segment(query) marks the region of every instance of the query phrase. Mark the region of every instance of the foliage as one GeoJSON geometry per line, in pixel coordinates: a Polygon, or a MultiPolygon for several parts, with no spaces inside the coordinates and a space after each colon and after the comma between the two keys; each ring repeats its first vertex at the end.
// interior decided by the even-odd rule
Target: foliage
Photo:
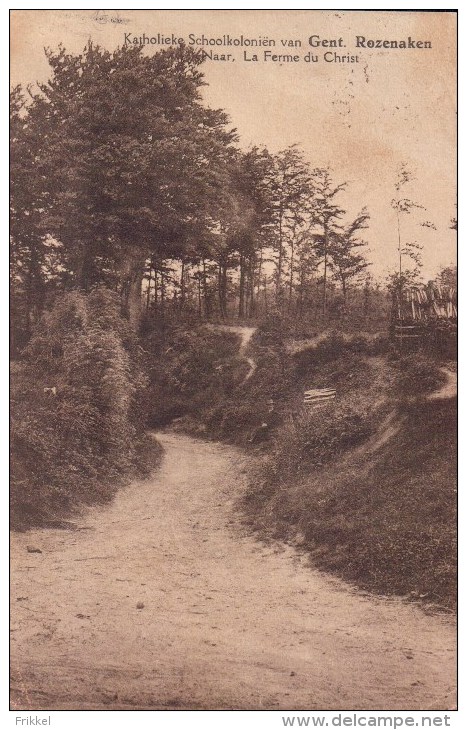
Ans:
{"type": "Polygon", "coordinates": [[[11,330],[11,342],[13,351],[17,352],[26,345],[46,303],[49,293],[54,291],[56,280],[54,269],[57,246],[47,239],[45,232],[41,227],[41,221],[48,206],[47,194],[43,189],[42,177],[43,173],[38,162],[37,152],[42,142],[42,131],[27,124],[27,106],[25,94],[20,87],[15,87],[10,94],[10,242],[10,277],[13,326],[11,330]]]}
{"type": "Polygon", "coordinates": [[[437,276],[437,280],[441,286],[448,286],[457,289],[457,266],[453,265],[441,268],[437,276]]]}
{"type": "Polygon", "coordinates": [[[344,365],[348,370],[361,368],[360,375],[365,368],[362,358],[366,355],[375,356],[385,353],[388,345],[386,338],[378,337],[369,339],[362,335],[347,336],[341,333],[334,332],[321,339],[317,344],[304,347],[294,354],[294,360],[297,374],[301,377],[321,372],[323,365],[330,365],[341,371],[344,365]]]}
{"type": "Polygon", "coordinates": [[[246,518],[253,527],[277,538],[298,543],[311,554],[314,564],[364,588],[384,594],[398,594],[453,608],[456,596],[456,469],[455,446],[456,413],[453,401],[419,401],[415,404],[399,404],[399,412],[377,404],[377,396],[390,402],[394,379],[390,367],[384,366],[384,378],[356,380],[349,410],[346,402],[289,418],[278,432],[273,447],[250,475],[250,486],[243,502],[246,518]]]}
{"type": "Polygon", "coordinates": [[[18,224],[13,231],[15,250],[22,251],[29,237],[41,241],[51,239],[61,244],[56,270],[62,279],[84,289],[101,282],[119,289],[126,306],[132,307],[133,288],[140,289],[145,259],[152,254],[158,258],[189,253],[194,240],[209,240],[225,208],[226,175],[233,153],[234,133],[227,130],[226,114],[203,107],[199,98],[204,76],[200,73],[201,55],[186,47],[171,48],[147,57],[141,47],[122,47],[111,53],[89,42],[82,54],[70,54],[62,47],[56,52],[46,51],[51,70],[51,81],[41,85],[28,105],[21,105],[19,91],[14,95],[12,150],[16,163],[13,168],[12,205],[18,224]],[[22,200],[26,190],[29,200],[22,200]]]}
{"type": "Polygon", "coordinates": [[[44,308],[62,291],[75,286],[84,290],[101,283],[119,292],[123,309],[135,325],[139,325],[144,292],[147,315],[164,318],[170,310],[181,315],[195,310],[199,318],[228,317],[234,306],[240,318],[267,314],[273,301],[282,314],[296,312],[300,317],[317,305],[318,289],[323,283],[323,303],[333,293],[328,273],[330,266],[342,285],[345,311],[349,299],[348,285],[366,266],[356,231],[369,218],[365,212],[347,226],[341,224],[346,212],[334,199],[346,185],[334,183],[329,169],[312,169],[297,145],[272,154],[264,146],[242,151],[234,146],[238,140],[225,112],[207,108],[201,101],[203,55],[187,47],[169,48],[147,56],[140,46],[125,46],[111,53],[90,42],[79,55],[62,48],[46,51],[51,79],[26,95],[19,86],[11,94],[11,231],[14,352],[20,354],[44,308]],[[322,283],[316,274],[324,266],[322,283]]]}
{"type": "Polygon", "coordinates": [[[288,287],[290,300],[292,291],[294,268],[294,255],[297,247],[299,234],[306,223],[311,180],[309,166],[300,150],[295,145],[279,152],[274,158],[274,163],[268,182],[272,199],[270,228],[271,232],[271,244],[275,269],[274,278],[274,284],[276,304],[280,304],[284,298],[283,282],[287,252],[289,252],[290,262],[289,283],[288,287]]]}
{"type": "Polygon", "coordinates": [[[361,230],[368,227],[367,223],[369,219],[368,213],[364,210],[348,225],[343,228],[342,233],[336,232],[331,239],[330,247],[331,259],[331,267],[337,280],[341,283],[344,302],[344,310],[347,311],[347,292],[349,283],[364,272],[370,264],[359,250],[367,245],[358,235],[361,230]]]}
{"type": "Polygon", "coordinates": [[[370,410],[365,406],[352,405],[348,403],[333,402],[315,410],[304,408],[286,422],[278,433],[274,449],[274,470],[281,479],[307,473],[313,467],[318,468],[331,461],[340,457],[348,450],[364,442],[372,433],[374,428],[370,410]]]}
{"type": "Polygon", "coordinates": [[[149,405],[149,424],[154,426],[167,423],[181,416],[192,415],[201,420],[205,408],[213,406],[228,394],[241,379],[243,375],[242,363],[235,360],[238,350],[238,336],[234,334],[209,330],[205,328],[194,328],[187,331],[183,329],[176,330],[163,339],[153,337],[148,343],[155,358],[149,370],[150,383],[147,398],[149,405]]]}
{"type": "Polygon", "coordinates": [[[427,394],[435,390],[441,386],[445,380],[445,375],[440,371],[439,366],[433,359],[425,356],[420,352],[394,358],[392,364],[396,372],[396,377],[394,383],[394,390],[400,396],[418,396],[427,394]]]}
{"type": "Polygon", "coordinates": [[[12,519],[14,525],[45,521],[69,510],[79,503],[105,499],[111,496],[125,475],[144,467],[154,450],[144,433],[145,413],[143,393],[146,384],[141,357],[135,337],[127,321],[120,316],[118,296],[99,287],[86,295],[75,291],[58,300],[53,308],[44,314],[26,352],[26,359],[12,379],[12,481],[11,485],[12,519]],[[147,457],[142,456],[142,448],[147,449],[147,457]]]}
{"type": "Polygon", "coordinates": [[[323,279],[322,306],[323,314],[326,314],[328,291],[327,287],[328,267],[331,259],[330,246],[331,240],[337,240],[342,230],[340,222],[346,211],[336,202],[336,198],[346,187],[346,183],[337,184],[333,181],[330,168],[317,168],[313,171],[312,180],[313,198],[311,204],[311,211],[310,222],[313,233],[313,246],[317,255],[323,264],[323,279]]]}
{"type": "MultiPolygon", "coordinates": [[[[405,288],[419,283],[422,266],[421,253],[424,247],[416,240],[410,240],[404,232],[402,224],[404,218],[408,219],[417,209],[425,212],[426,207],[404,196],[408,185],[416,179],[413,173],[405,162],[399,166],[394,187],[397,196],[391,201],[391,207],[396,211],[398,243],[398,253],[399,263],[398,270],[389,274],[387,281],[388,288],[393,297],[397,294],[400,299],[405,288]]],[[[436,230],[435,224],[426,220],[419,223],[420,227],[436,230]]]]}

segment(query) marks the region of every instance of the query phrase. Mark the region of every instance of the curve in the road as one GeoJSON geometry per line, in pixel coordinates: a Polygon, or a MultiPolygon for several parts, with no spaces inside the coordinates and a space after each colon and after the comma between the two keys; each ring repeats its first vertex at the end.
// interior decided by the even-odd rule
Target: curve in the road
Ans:
{"type": "Polygon", "coordinates": [[[235,505],[243,489],[242,453],[224,445],[202,442],[179,434],[167,433],[159,435],[166,452],[162,467],[152,479],[135,483],[121,491],[110,506],[91,509],[75,531],[39,530],[13,535],[11,547],[12,571],[12,645],[13,707],[17,709],[319,709],[390,710],[445,709],[453,707],[456,665],[455,630],[450,616],[424,614],[418,607],[399,600],[365,596],[309,567],[306,556],[278,543],[262,544],[240,527],[235,505]],[[43,552],[28,553],[27,545],[43,552]]]}
{"type": "Polygon", "coordinates": [[[232,332],[239,335],[240,339],[240,344],[238,353],[238,357],[245,359],[249,366],[249,370],[246,374],[241,384],[242,385],[248,381],[252,377],[256,370],[257,366],[253,358],[244,356],[247,350],[251,339],[257,330],[257,327],[252,327],[236,325],[213,324],[209,324],[208,327],[212,330],[232,332]]]}

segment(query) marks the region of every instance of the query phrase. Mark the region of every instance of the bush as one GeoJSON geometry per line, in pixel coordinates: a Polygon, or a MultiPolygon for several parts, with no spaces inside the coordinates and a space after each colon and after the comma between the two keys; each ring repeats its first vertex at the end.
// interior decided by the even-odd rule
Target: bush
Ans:
{"type": "Polygon", "coordinates": [[[268,313],[263,319],[258,327],[256,338],[257,342],[262,346],[266,346],[283,347],[287,329],[284,317],[277,309],[268,313]]]}
{"type": "Polygon", "coordinates": [[[343,413],[342,428],[337,430],[327,421],[331,413],[321,410],[323,438],[309,418],[297,423],[288,422],[280,435],[281,441],[276,450],[251,476],[250,487],[243,503],[249,520],[255,527],[281,539],[295,539],[300,535],[300,545],[311,553],[314,564],[364,588],[385,594],[397,594],[425,600],[452,608],[456,599],[456,411],[454,401],[426,401],[406,404],[401,412],[392,416],[393,427],[388,429],[387,418],[380,420],[378,449],[351,449],[352,445],[366,438],[366,424],[374,431],[376,414],[369,424],[363,413],[360,418],[343,413]],[[334,439],[334,451],[329,450],[334,439]]]}
{"type": "Polygon", "coordinates": [[[320,467],[334,459],[340,458],[344,452],[362,443],[372,434],[374,427],[372,414],[364,407],[353,406],[334,402],[315,410],[302,410],[295,416],[289,418],[282,428],[278,431],[272,458],[274,472],[281,479],[307,472],[313,467],[320,467]]]}
{"type": "Polygon", "coordinates": [[[323,365],[335,363],[355,363],[363,357],[374,357],[386,354],[388,350],[388,339],[380,335],[370,338],[360,335],[350,337],[339,333],[332,333],[316,344],[302,349],[295,353],[294,358],[297,374],[301,376],[315,372],[323,365]]]}
{"type": "Polygon", "coordinates": [[[423,354],[419,352],[414,354],[397,357],[392,362],[396,372],[396,376],[394,382],[394,388],[397,395],[402,396],[419,396],[427,394],[436,390],[443,384],[446,378],[440,369],[438,363],[432,359],[422,355],[423,354]]]}
{"type": "Polygon", "coordinates": [[[118,297],[106,289],[97,289],[86,295],[75,291],[62,296],[43,317],[25,353],[26,361],[20,372],[12,378],[12,471],[11,494],[12,518],[14,526],[43,521],[71,509],[79,503],[107,499],[114,493],[123,476],[141,468],[142,443],[147,443],[143,392],[147,383],[136,338],[127,321],[120,316],[118,297]]]}
{"type": "Polygon", "coordinates": [[[153,340],[150,344],[156,356],[149,371],[150,381],[147,400],[150,404],[149,421],[152,426],[163,425],[180,416],[193,415],[200,421],[205,410],[211,408],[232,393],[236,385],[242,381],[246,367],[243,361],[237,358],[239,345],[238,334],[221,331],[214,331],[202,327],[188,331],[175,331],[164,343],[153,340]]]}

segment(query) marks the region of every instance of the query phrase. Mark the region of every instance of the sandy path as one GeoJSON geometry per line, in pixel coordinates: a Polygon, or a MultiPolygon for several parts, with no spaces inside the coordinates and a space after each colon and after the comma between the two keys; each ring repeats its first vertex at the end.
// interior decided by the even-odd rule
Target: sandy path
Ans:
{"type": "Polygon", "coordinates": [[[240,341],[239,356],[243,356],[248,346],[250,341],[257,329],[257,327],[253,327],[237,325],[215,324],[207,324],[205,326],[212,330],[231,332],[240,335],[240,341]]]}
{"type": "Polygon", "coordinates": [[[91,510],[74,531],[40,530],[12,536],[12,645],[13,707],[24,709],[236,708],[249,709],[446,709],[454,706],[455,634],[451,617],[425,615],[418,607],[395,600],[366,597],[306,566],[306,558],[290,547],[263,546],[241,528],[233,504],[244,486],[240,474],[242,455],[234,449],[169,433],[159,436],[167,452],[160,470],[150,481],[134,483],[120,492],[111,506],[91,510]],[[27,553],[27,545],[40,549],[41,553],[27,553]]]}
{"type": "Polygon", "coordinates": [[[444,367],[440,369],[446,375],[446,382],[436,391],[428,396],[429,400],[445,399],[454,398],[457,396],[457,373],[448,368],[444,367]]]}
{"type": "Polygon", "coordinates": [[[238,353],[238,357],[245,359],[249,366],[249,370],[246,374],[241,385],[247,382],[253,375],[257,366],[253,358],[246,356],[245,354],[248,348],[250,341],[257,329],[256,327],[215,324],[205,325],[214,330],[218,330],[231,332],[240,335],[240,344],[238,353]]]}

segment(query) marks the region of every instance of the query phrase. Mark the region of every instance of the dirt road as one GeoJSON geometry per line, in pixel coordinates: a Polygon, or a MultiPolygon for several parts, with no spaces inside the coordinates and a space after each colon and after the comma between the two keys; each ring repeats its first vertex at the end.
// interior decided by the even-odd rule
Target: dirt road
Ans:
{"type": "Polygon", "coordinates": [[[451,617],[425,615],[418,607],[395,600],[364,596],[308,567],[306,558],[290,547],[264,546],[241,527],[233,504],[243,489],[240,452],[226,446],[198,441],[169,433],[159,435],[166,451],[162,467],[150,481],[130,484],[108,507],[91,510],[74,531],[40,530],[12,536],[12,643],[13,707],[19,709],[386,709],[447,709],[455,704],[455,635],[451,617]]]}
{"type": "Polygon", "coordinates": [[[216,324],[209,324],[211,325],[206,325],[209,329],[217,331],[224,331],[238,334],[240,338],[238,357],[243,359],[249,364],[249,370],[246,374],[241,385],[247,382],[254,374],[257,366],[253,358],[246,356],[246,351],[248,350],[249,344],[253,336],[257,329],[256,327],[230,325],[216,324]]]}
{"type": "Polygon", "coordinates": [[[428,400],[434,400],[454,398],[457,396],[457,373],[445,367],[440,369],[444,374],[446,378],[445,383],[436,391],[428,396],[428,400]]]}

